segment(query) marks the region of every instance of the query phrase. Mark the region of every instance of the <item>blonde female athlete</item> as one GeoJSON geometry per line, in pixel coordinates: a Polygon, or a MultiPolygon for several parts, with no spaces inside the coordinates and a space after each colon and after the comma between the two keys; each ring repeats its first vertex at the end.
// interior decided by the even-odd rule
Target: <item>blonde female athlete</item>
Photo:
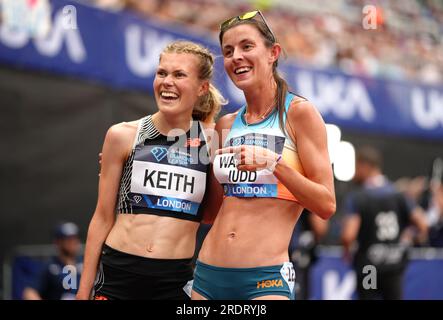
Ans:
{"type": "Polygon", "coordinates": [[[207,130],[211,128],[214,116],[219,112],[223,98],[211,83],[214,59],[208,50],[194,43],[180,41],[169,44],[160,56],[159,64],[153,85],[158,111],[136,121],[114,125],[107,132],[103,146],[97,207],[90,223],[86,245],[83,272],[77,298],[102,300],[117,299],[189,299],[190,289],[189,283],[194,275],[190,262],[195,250],[196,232],[202,218],[208,166],[207,130]],[[99,272],[93,293],[93,284],[99,267],[99,272]]]}

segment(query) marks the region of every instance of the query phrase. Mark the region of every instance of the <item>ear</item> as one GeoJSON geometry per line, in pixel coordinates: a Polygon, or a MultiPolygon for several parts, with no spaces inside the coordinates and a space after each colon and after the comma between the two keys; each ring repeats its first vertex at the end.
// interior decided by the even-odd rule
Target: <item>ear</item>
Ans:
{"type": "Polygon", "coordinates": [[[271,53],[269,57],[269,61],[272,65],[278,59],[282,50],[281,45],[278,43],[274,43],[271,48],[271,53]]]}
{"type": "Polygon", "coordinates": [[[201,85],[200,86],[198,94],[199,97],[201,97],[207,94],[209,90],[209,81],[203,81],[201,85]]]}

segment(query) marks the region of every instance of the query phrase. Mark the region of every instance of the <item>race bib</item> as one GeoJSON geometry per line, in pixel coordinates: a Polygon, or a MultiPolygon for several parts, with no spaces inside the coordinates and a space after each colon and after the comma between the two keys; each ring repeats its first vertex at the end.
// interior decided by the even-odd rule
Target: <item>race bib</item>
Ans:
{"type": "Polygon", "coordinates": [[[292,294],[294,290],[294,288],[296,275],[295,277],[295,271],[292,263],[290,262],[285,262],[280,270],[281,275],[288,285],[291,292],[292,294]]]}
{"type": "Polygon", "coordinates": [[[193,215],[197,215],[198,209],[205,193],[206,181],[206,176],[205,167],[194,162],[192,155],[185,152],[179,152],[163,146],[143,146],[142,150],[137,150],[133,163],[131,181],[131,186],[129,196],[131,203],[135,207],[149,208],[181,212],[193,215]]]}
{"type": "MultiPolygon", "coordinates": [[[[237,161],[234,153],[216,155],[213,164],[215,177],[223,186],[225,196],[248,197],[277,197],[278,193],[277,184],[278,180],[272,173],[267,170],[249,171],[241,171],[237,169],[237,161]]],[[[278,154],[282,154],[284,146],[285,138],[284,137],[267,134],[249,133],[244,135],[233,137],[227,141],[226,145],[230,146],[249,145],[256,146],[268,149],[278,154]]]]}

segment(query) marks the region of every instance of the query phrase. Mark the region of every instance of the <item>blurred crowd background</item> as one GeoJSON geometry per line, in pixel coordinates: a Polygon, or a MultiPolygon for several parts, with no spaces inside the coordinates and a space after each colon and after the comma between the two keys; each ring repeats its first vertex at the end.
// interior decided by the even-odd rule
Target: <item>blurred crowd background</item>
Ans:
{"type": "MultiPolygon", "coordinates": [[[[68,4],[95,8],[99,13],[86,12],[101,21],[110,14],[117,24],[137,19],[137,23],[188,35],[193,39],[210,39],[211,50],[218,47],[218,31],[221,21],[253,9],[261,9],[286,52],[285,64],[306,68],[322,81],[323,74],[331,74],[350,82],[355,79],[361,80],[373,97],[381,91],[371,89],[394,85],[389,100],[379,97],[374,106],[377,112],[385,112],[376,119],[388,119],[396,129],[391,131],[359,121],[347,122],[347,103],[339,106],[342,119],[336,115],[327,119],[341,128],[341,138],[355,146],[374,145],[384,156],[384,172],[407,197],[421,207],[429,228],[428,238],[417,242],[412,231],[407,241],[415,248],[416,265],[432,260],[432,271],[443,266],[443,189],[441,184],[443,171],[443,39],[443,0],[437,0],[249,0],[47,0],[51,4],[68,4]],[[377,8],[376,29],[365,29],[362,25],[362,10],[367,4],[377,8]],[[415,116],[423,121],[422,129],[409,129],[411,111],[400,100],[412,92],[415,116]],[[397,121],[405,127],[395,127],[397,121]]],[[[4,32],[4,21],[0,20],[0,141],[3,152],[0,162],[0,272],[0,297],[21,299],[23,290],[42,268],[36,261],[55,255],[60,247],[54,246],[54,226],[63,221],[71,221],[79,226],[76,236],[84,243],[88,224],[94,208],[97,192],[98,155],[107,128],[114,123],[136,119],[155,110],[155,102],[150,89],[152,77],[145,70],[152,43],[144,46],[146,61],[139,62],[137,78],[114,78],[110,82],[106,67],[100,70],[90,64],[81,47],[74,50],[75,34],[68,34],[71,47],[65,43],[57,55],[52,53],[53,42],[24,44],[24,36],[13,37],[4,32]],[[42,51],[46,55],[34,60],[42,51]],[[86,78],[83,70],[91,70],[86,78]]],[[[355,186],[350,179],[336,179],[337,212],[319,238],[313,235],[298,243],[300,249],[305,244],[305,251],[294,256],[319,261],[319,266],[314,273],[312,299],[351,298],[345,295],[340,296],[324,293],[325,288],[324,275],[331,268],[343,280],[350,267],[334,267],[340,259],[340,235],[343,218],[342,200],[355,186]]],[[[123,46],[104,46],[101,38],[95,38],[97,30],[90,30],[80,24],[83,40],[102,48],[103,52],[93,58],[126,75],[120,61],[112,60],[118,50],[124,51],[123,46]]],[[[426,269],[411,269],[409,274],[434,277],[435,281],[423,282],[419,290],[409,287],[410,291],[418,292],[413,298],[443,298],[443,290],[429,288],[443,287],[443,278],[426,269]]],[[[322,107],[321,112],[333,113],[334,103],[329,107],[322,107]]],[[[304,221],[298,234],[310,229],[304,221]]],[[[322,98],[334,96],[329,88],[322,98]]],[[[158,51],[156,47],[152,60],[156,64],[158,51]]],[[[231,89],[222,86],[225,95],[231,89]]],[[[318,85],[320,97],[323,88],[318,85]]]]}
{"type": "Polygon", "coordinates": [[[132,10],[149,19],[155,19],[167,23],[187,25],[199,32],[208,32],[217,40],[220,21],[255,8],[261,8],[287,53],[288,58],[302,64],[320,68],[331,67],[338,68],[347,74],[392,79],[408,79],[431,84],[440,84],[443,80],[443,3],[439,0],[410,0],[394,1],[338,0],[330,1],[314,0],[310,1],[298,0],[254,1],[208,0],[90,0],[94,5],[107,10],[132,10]],[[362,8],[369,4],[377,7],[377,30],[370,32],[362,28],[362,8]]]}

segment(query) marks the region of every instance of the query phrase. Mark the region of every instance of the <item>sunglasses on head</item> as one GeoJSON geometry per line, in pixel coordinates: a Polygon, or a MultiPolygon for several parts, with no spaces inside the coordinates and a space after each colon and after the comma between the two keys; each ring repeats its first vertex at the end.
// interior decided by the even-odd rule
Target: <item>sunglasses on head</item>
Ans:
{"type": "Polygon", "coordinates": [[[256,10],[255,11],[251,11],[238,16],[233,17],[228,19],[221,24],[220,26],[220,30],[223,31],[235,22],[240,21],[251,20],[257,16],[258,15],[260,16],[263,22],[270,33],[272,37],[273,42],[275,42],[276,38],[274,34],[268,24],[265,18],[261,12],[262,11],[256,10]]]}

